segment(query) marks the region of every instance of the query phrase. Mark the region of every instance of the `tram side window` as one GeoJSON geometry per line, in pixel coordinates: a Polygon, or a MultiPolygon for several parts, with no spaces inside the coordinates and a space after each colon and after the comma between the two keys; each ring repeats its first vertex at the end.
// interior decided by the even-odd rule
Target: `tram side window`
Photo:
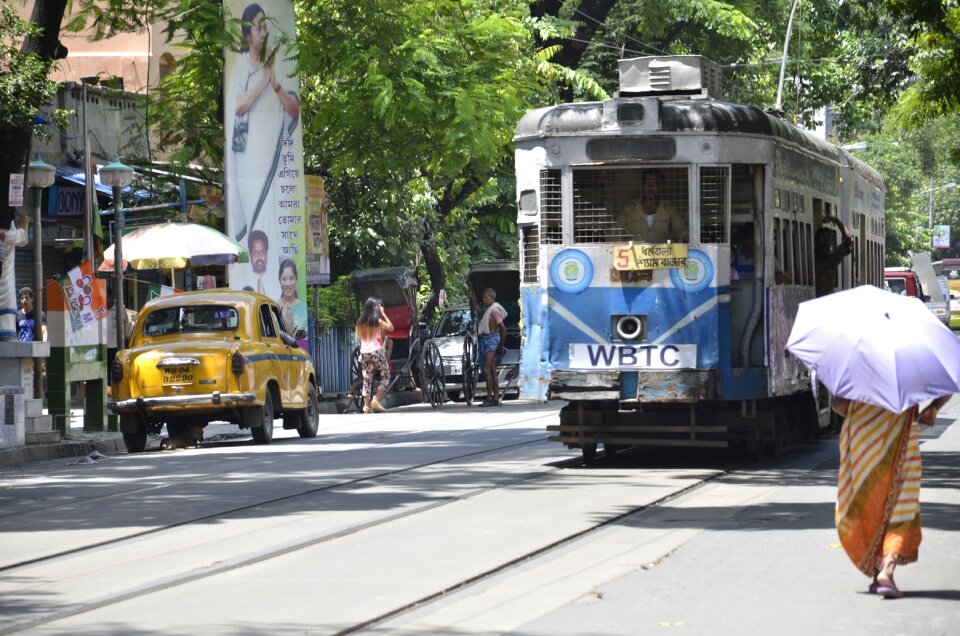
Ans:
{"type": "Polygon", "coordinates": [[[541,171],[540,179],[541,195],[541,214],[539,236],[543,244],[562,244],[562,207],[561,184],[561,171],[556,169],[541,171]]]}
{"type": "Polygon", "coordinates": [[[791,221],[790,225],[791,235],[791,243],[793,259],[792,278],[795,284],[803,284],[803,265],[802,260],[803,256],[800,247],[800,236],[799,223],[796,221],[791,221]]]}
{"type": "Polygon", "coordinates": [[[781,224],[781,239],[782,259],[780,260],[783,282],[785,284],[791,284],[793,280],[792,277],[792,264],[791,243],[789,233],[789,221],[783,220],[781,224]]]}
{"type": "Polygon", "coordinates": [[[533,283],[537,281],[537,269],[539,262],[539,232],[537,227],[533,224],[520,226],[520,230],[522,241],[522,261],[523,283],[533,283]]]}
{"type": "Polygon", "coordinates": [[[780,285],[789,283],[784,264],[785,262],[785,256],[783,247],[784,243],[780,236],[785,236],[786,231],[782,229],[781,219],[774,217],[773,243],[774,265],[774,280],[775,284],[780,285]]]}
{"type": "MultiPolygon", "coordinates": [[[[700,243],[726,243],[727,209],[727,189],[729,171],[728,167],[701,167],[700,172],[700,243]]],[[[747,192],[752,195],[752,190],[747,192]]]]}

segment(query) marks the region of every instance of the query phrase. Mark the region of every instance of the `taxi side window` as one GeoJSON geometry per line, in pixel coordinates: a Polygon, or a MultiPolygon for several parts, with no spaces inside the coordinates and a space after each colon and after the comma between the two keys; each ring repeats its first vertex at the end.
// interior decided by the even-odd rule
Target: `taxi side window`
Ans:
{"type": "Polygon", "coordinates": [[[260,306],[260,324],[261,336],[264,338],[277,338],[278,336],[275,323],[269,306],[265,304],[260,306]]]}
{"type": "Polygon", "coordinates": [[[284,322],[282,316],[278,307],[271,307],[272,311],[277,325],[278,325],[280,330],[290,333],[291,331],[284,322]]]}

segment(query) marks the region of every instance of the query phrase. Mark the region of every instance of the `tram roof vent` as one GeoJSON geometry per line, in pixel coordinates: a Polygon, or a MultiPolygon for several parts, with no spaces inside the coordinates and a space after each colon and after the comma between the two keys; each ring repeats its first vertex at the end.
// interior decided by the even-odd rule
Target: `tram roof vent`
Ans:
{"type": "Polygon", "coordinates": [[[624,97],[653,95],[658,96],[671,95],[722,99],[720,68],[714,63],[702,56],[688,55],[684,56],[643,57],[619,60],[620,95],[624,97]]]}

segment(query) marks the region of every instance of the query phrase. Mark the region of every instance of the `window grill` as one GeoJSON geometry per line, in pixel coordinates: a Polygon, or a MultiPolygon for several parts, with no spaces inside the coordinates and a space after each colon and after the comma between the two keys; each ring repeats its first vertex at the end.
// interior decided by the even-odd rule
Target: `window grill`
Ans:
{"type": "Polygon", "coordinates": [[[541,207],[540,212],[540,237],[543,244],[562,244],[562,204],[561,181],[561,171],[556,169],[541,171],[540,190],[541,207]]]}
{"type": "Polygon", "coordinates": [[[538,228],[534,225],[525,225],[520,228],[522,244],[522,261],[523,283],[533,283],[537,282],[537,269],[539,261],[539,233],[538,228]]]}
{"type": "Polygon", "coordinates": [[[681,226],[676,229],[676,235],[669,240],[681,241],[688,233],[688,216],[687,167],[679,168],[581,169],[573,172],[574,241],[578,243],[621,243],[631,240],[644,240],[639,225],[648,223],[644,207],[641,203],[645,181],[650,175],[658,182],[659,202],[653,205],[651,209],[664,208],[674,210],[677,221],[681,226]]]}
{"type": "Polygon", "coordinates": [[[729,171],[728,167],[701,167],[700,172],[700,243],[723,243],[727,241],[726,232],[727,188],[729,171]]]}
{"type": "Polygon", "coordinates": [[[615,176],[616,171],[602,170],[580,170],[574,172],[574,242],[580,243],[624,242],[628,240],[626,232],[615,220],[611,211],[616,200],[623,197],[616,197],[617,180],[609,177],[615,176]]]}

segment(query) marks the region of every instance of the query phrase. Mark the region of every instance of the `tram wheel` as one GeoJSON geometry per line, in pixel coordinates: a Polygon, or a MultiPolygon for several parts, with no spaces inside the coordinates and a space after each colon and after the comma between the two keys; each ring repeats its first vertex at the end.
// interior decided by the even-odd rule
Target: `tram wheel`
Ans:
{"type": "Polygon", "coordinates": [[[428,342],[423,346],[420,357],[421,388],[424,392],[425,398],[435,409],[440,407],[446,399],[446,394],[444,377],[443,362],[438,349],[434,343],[428,342]]]}
{"type": "Polygon", "coordinates": [[[580,447],[581,447],[582,456],[585,463],[592,463],[596,457],[597,447],[597,443],[581,443],[580,447]]]}
{"type": "Polygon", "coordinates": [[[475,336],[468,334],[464,339],[464,345],[462,357],[463,385],[463,390],[464,398],[468,406],[472,406],[476,395],[477,377],[478,371],[476,362],[478,345],[475,336]]]}

